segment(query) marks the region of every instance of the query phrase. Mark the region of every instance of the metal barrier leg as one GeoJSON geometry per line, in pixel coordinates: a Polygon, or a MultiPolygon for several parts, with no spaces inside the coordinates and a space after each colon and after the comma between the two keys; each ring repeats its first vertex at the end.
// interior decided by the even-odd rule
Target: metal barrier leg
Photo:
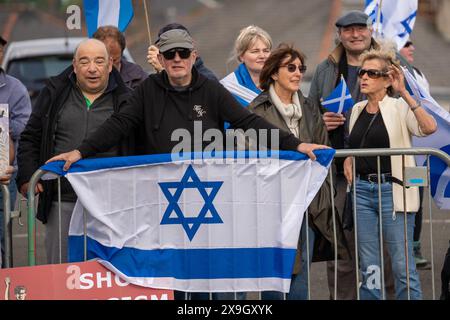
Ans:
{"type": "Polygon", "coordinates": [[[378,188],[378,197],[379,219],[379,228],[380,238],[379,236],[380,244],[380,265],[381,287],[381,292],[382,300],[386,300],[385,293],[385,287],[384,264],[384,257],[383,224],[383,220],[382,216],[383,214],[381,196],[381,171],[380,156],[377,156],[377,166],[378,188]]]}
{"type": "MultiPolygon", "coordinates": [[[[338,257],[337,250],[338,252],[337,245],[337,235],[336,220],[336,216],[334,200],[334,194],[333,177],[332,170],[331,166],[329,171],[330,181],[331,198],[332,214],[333,225],[334,247],[334,297],[336,301],[337,299],[337,272],[338,264],[337,257],[338,257]]],[[[308,270],[308,277],[309,275],[309,268],[308,270]]],[[[308,259],[309,257],[309,252],[308,254],[308,259]]],[[[327,183],[326,181],[323,183],[327,183]]],[[[308,285],[308,289],[309,291],[309,287],[308,285]]],[[[309,281],[309,277],[308,280],[309,281]]],[[[309,286],[309,282],[308,283],[309,286]]]]}
{"type": "Polygon", "coordinates": [[[309,246],[309,213],[308,208],[305,213],[306,217],[306,221],[305,225],[306,231],[306,242],[307,262],[307,300],[309,300],[311,299],[310,290],[310,284],[311,286],[310,277],[310,250],[311,250],[309,246]]]}
{"type": "Polygon", "coordinates": [[[356,197],[356,164],[355,157],[352,157],[352,171],[353,197],[353,207],[354,223],[354,227],[355,249],[355,267],[356,273],[355,271],[356,279],[356,290],[357,300],[360,300],[359,281],[359,264],[358,243],[358,237],[357,233],[358,231],[356,197]]]}
{"type": "Polygon", "coordinates": [[[59,262],[61,265],[62,261],[62,243],[61,224],[61,179],[59,176],[57,180],[58,190],[58,238],[59,252],[58,250],[59,262]]]}
{"type": "Polygon", "coordinates": [[[3,263],[6,268],[12,267],[12,244],[11,237],[12,233],[11,222],[11,216],[10,193],[7,185],[1,185],[3,198],[3,202],[4,226],[3,225],[4,233],[4,240],[5,248],[4,257],[5,261],[3,263]]]}
{"type": "Polygon", "coordinates": [[[435,277],[434,260],[434,256],[433,235],[433,226],[432,213],[431,198],[432,200],[431,193],[431,189],[430,168],[430,157],[431,156],[427,155],[427,165],[428,193],[429,212],[430,228],[430,242],[431,258],[431,262],[432,284],[432,299],[434,300],[436,299],[435,288],[435,277]]]}
{"type": "Polygon", "coordinates": [[[402,178],[404,182],[403,185],[403,197],[404,219],[404,237],[405,255],[406,273],[407,291],[407,295],[409,301],[411,299],[410,286],[409,260],[408,251],[408,245],[407,224],[407,210],[406,208],[407,204],[406,200],[405,171],[405,155],[402,155],[402,178]]]}

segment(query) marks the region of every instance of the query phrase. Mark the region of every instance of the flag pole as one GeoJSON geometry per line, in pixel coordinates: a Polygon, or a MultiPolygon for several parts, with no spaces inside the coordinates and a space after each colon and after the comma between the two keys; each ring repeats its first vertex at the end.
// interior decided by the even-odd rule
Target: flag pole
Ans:
{"type": "Polygon", "coordinates": [[[149,41],[149,45],[151,45],[152,44],[150,28],[149,17],[149,13],[147,7],[147,0],[143,0],[144,7],[146,20],[148,35],[149,41]]]}
{"type": "Polygon", "coordinates": [[[378,37],[380,36],[380,27],[381,13],[383,0],[380,0],[379,5],[378,12],[377,10],[376,25],[376,31],[375,31],[378,37]]]}

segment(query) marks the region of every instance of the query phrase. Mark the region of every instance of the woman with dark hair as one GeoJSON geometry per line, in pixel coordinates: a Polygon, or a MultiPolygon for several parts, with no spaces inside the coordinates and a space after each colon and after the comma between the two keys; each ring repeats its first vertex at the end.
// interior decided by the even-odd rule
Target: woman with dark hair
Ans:
{"type": "MultiPolygon", "coordinates": [[[[300,90],[300,85],[306,70],[305,55],[291,46],[282,43],[278,48],[273,51],[266,61],[260,76],[260,87],[264,90],[259,96],[255,98],[249,106],[249,110],[261,116],[273,124],[286,131],[291,132],[297,137],[306,141],[320,144],[329,145],[328,135],[318,107],[302,94],[300,90]]],[[[333,222],[332,218],[330,184],[326,181],[317,195],[308,208],[309,216],[309,224],[307,229],[305,225],[306,218],[303,219],[298,248],[288,299],[303,300],[308,298],[308,272],[309,264],[312,260],[319,261],[334,259],[333,248],[333,222]],[[326,249],[323,251],[314,250],[314,248],[326,249]],[[309,244],[306,242],[308,233],[309,244]]],[[[337,220],[338,253],[340,257],[348,257],[348,250],[342,235],[342,228],[337,220]]],[[[277,299],[282,298],[282,294],[278,292],[262,292],[262,299],[277,299]]]]}
{"type": "MultiPolygon", "coordinates": [[[[417,186],[403,190],[403,167],[416,167],[414,156],[380,157],[379,165],[376,157],[356,158],[356,218],[359,260],[362,277],[362,284],[360,288],[361,299],[381,299],[380,258],[379,211],[381,211],[383,235],[391,260],[397,299],[421,299],[422,295],[419,276],[417,272],[412,253],[412,244],[415,212],[419,209],[419,192],[417,186]],[[406,243],[403,235],[407,233],[406,243]],[[381,209],[379,205],[379,196],[381,200],[381,209]],[[405,252],[405,245],[407,245],[407,256],[405,252]],[[377,176],[378,168],[381,174],[377,176]],[[382,193],[378,195],[379,188],[382,193]]],[[[349,124],[349,148],[411,148],[411,135],[425,136],[436,131],[436,122],[406,90],[403,73],[392,50],[373,49],[361,55],[361,68],[358,73],[361,91],[368,99],[356,104],[352,109],[349,124]],[[401,98],[391,97],[397,92],[401,98]]],[[[352,158],[348,157],[344,162],[344,174],[350,184],[353,178],[352,158]]]]}

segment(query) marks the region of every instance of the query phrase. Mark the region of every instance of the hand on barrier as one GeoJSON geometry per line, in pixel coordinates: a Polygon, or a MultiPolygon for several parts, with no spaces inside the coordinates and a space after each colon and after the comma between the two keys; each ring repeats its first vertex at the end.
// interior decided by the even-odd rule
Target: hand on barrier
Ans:
{"type": "Polygon", "coordinates": [[[316,157],[313,152],[314,150],[325,149],[330,149],[330,147],[325,145],[314,144],[308,143],[302,143],[298,145],[297,150],[302,153],[306,154],[311,160],[315,161],[316,159],[316,157]]]}
{"type": "Polygon", "coordinates": [[[14,173],[15,170],[13,166],[7,166],[5,172],[0,175],[0,183],[5,185],[9,184],[13,173],[14,173]]]}
{"type": "Polygon", "coordinates": [[[342,114],[331,112],[325,112],[323,115],[323,120],[325,123],[328,132],[335,129],[344,124],[345,120],[346,120],[344,116],[342,114]]]}
{"type": "MultiPolygon", "coordinates": [[[[29,186],[29,182],[25,183],[20,187],[20,192],[26,199],[29,186]]],[[[43,185],[41,183],[37,183],[35,187],[35,194],[42,193],[44,190],[43,185]]]]}
{"type": "Polygon", "coordinates": [[[347,157],[344,162],[343,167],[344,165],[344,174],[346,178],[348,184],[351,184],[352,182],[353,169],[352,166],[352,157],[347,157]]]}
{"type": "Polygon", "coordinates": [[[75,149],[75,150],[55,156],[45,162],[47,163],[61,160],[65,161],[65,163],[63,169],[64,171],[68,171],[71,165],[81,159],[82,159],[82,155],[79,151],[75,149]]]}
{"type": "Polygon", "coordinates": [[[164,69],[159,62],[158,58],[159,50],[156,46],[152,45],[148,47],[147,62],[154,68],[156,72],[160,72],[164,69]]]}

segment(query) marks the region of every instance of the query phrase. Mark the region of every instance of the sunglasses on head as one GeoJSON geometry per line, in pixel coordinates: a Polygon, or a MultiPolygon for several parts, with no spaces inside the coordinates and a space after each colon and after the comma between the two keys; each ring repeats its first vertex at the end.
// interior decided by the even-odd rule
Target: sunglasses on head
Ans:
{"type": "Polygon", "coordinates": [[[293,73],[298,69],[302,74],[306,72],[307,68],[305,65],[302,65],[298,66],[292,63],[289,64],[280,66],[281,67],[286,67],[288,71],[288,72],[293,73]]]}
{"type": "Polygon", "coordinates": [[[166,60],[170,60],[174,59],[177,52],[178,52],[178,54],[181,59],[185,59],[189,58],[191,54],[191,50],[190,49],[182,48],[175,48],[162,53],[162,54],[166,60]]]}
{"type": "Polygon", "coordinates": [[[387,75],[387,73],[379,70],[371,69],[365,70],[367,69],[361,69],[358,71],[358,75],[361,79],[367,72],[368,77],[372,79],[377,79],[381,77],[386,77],[387,75]]]}

